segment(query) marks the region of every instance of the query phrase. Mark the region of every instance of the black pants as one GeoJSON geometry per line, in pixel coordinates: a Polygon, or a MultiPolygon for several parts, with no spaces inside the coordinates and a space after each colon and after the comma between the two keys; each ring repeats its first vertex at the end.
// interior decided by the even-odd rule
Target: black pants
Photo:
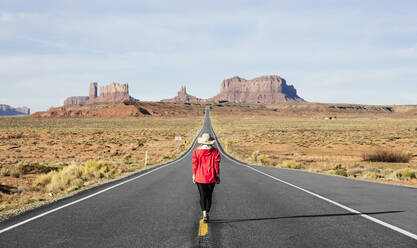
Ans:
{"type": "Polygon", "coordinates": [[[201,183],[196,183],[200,194],[200,202],[201,210],[204,211],[204,210],[208,212],[210,211],[212,200],[212,195],[215,185],[215,183],[207,183],[209,184],[201,183]]]}

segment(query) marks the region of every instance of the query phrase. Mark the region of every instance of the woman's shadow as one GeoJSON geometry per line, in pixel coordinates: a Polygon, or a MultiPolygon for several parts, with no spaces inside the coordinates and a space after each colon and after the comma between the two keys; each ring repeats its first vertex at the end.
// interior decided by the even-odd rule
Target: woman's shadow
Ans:
{"type": "Polygon", "coordinates": [[[349,216],[371,215],[388,214],[406,212],[404,211],[382,211],[380,212],[373,212],[353,213],[349,213],[327,214],[305,215],[282,216],[272,217],[250,218],[242,219],[212,219],[208,220],[208,223],[228,223],[239,222],[256,221],[273,220],[288,219],[309,218],[317,218],[328,217],[349,216]]]}

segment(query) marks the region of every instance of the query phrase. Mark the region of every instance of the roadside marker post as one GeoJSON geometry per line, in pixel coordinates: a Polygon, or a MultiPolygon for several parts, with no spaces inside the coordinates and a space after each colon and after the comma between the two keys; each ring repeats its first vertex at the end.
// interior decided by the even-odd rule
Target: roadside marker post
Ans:
{"type": "Polygon", "coordinates": [[[146,151],[145,156],[145,170],[147,167],[148,153],[148,151],[146,151]]]}

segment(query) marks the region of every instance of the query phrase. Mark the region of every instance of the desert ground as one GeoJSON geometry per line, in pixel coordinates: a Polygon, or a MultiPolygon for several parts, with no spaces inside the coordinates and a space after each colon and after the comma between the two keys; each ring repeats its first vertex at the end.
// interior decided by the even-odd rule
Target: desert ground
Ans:
{"type": "Polygon", "coordinates": [[[334,108],[324,111],[310,111],[324,106],[319,104],[308,109],[304,108],[303,104],[291,106],[265,106],[256,111],[238,111],[236,106],[213,106],[212,115],[213,126],[222,145],[229,154],[238,159],[247,163],[284,168],[305,170],[317,173],[323,173],[363,180],[369,180],[378,182],[417,186],[416,172],[417,168],[417,116],[413,114],[405,114],[401,111],[394,113],[379,107],[373,107],[367,111],[349,110],[334,112],[334,108]],[[293,111],[298,108],[303,111],[293,111]],[[274,109],[269,112],[265,109],[274,109]]]}
{"type": "Polygon", "coordinates": [[[145,164],[145,155],[148,151],[147,167],[154,166],[174,159],[184,152],[188,146],[193,140],[202,126],[202,115],[183,117],[102,118],[30,118],[26,117],[0,118],[0,220],[18,212],[79,191],[129,173],[143,169],[145,164]],[[181,142],[174,140],[175,136],[182,136],[181,142]]]}
{"type": "Polygon", "coordinates": [[[247,163],[330,174],[364,180],[416,186],[417,154],[417,106],[374,106],[334,104],[295,103],[268,105],[262,104],[203,103],[122,102],[115,104],[78,105],[55,108],[26,117],[0,118],[0,220],[116,178],[144,169],[146,152],[148,152],[147,168],[173,160],[186,150],[202,126],[204,105],[210,104],[212,121],[221,144],[232,156],[247,163]],[[175,141],[174,136],[182,136],[182,141],[175,141]]]}

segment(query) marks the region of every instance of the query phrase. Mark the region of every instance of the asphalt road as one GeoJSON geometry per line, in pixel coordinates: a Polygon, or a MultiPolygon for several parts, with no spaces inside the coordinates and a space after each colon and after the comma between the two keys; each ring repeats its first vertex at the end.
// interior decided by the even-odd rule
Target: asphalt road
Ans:
{"type": "MultiPolygon", "coordinates": [[[[222,182],[215,187],[210,221],[207,225],[207,234],[199,236],[201,214],[197,187],[192,182],[191,152],[181,159],[81,193],[66,199],[34,210],[0,223],[0,247],[181,247],[417,247],[417,189],[415,188],[357,181],[339,177],[282,169],[244,165],[221,153],[221,171],[222,182]]],[[[209,132],[214,135],[208,113],[202,131],[209,132]]]]}

